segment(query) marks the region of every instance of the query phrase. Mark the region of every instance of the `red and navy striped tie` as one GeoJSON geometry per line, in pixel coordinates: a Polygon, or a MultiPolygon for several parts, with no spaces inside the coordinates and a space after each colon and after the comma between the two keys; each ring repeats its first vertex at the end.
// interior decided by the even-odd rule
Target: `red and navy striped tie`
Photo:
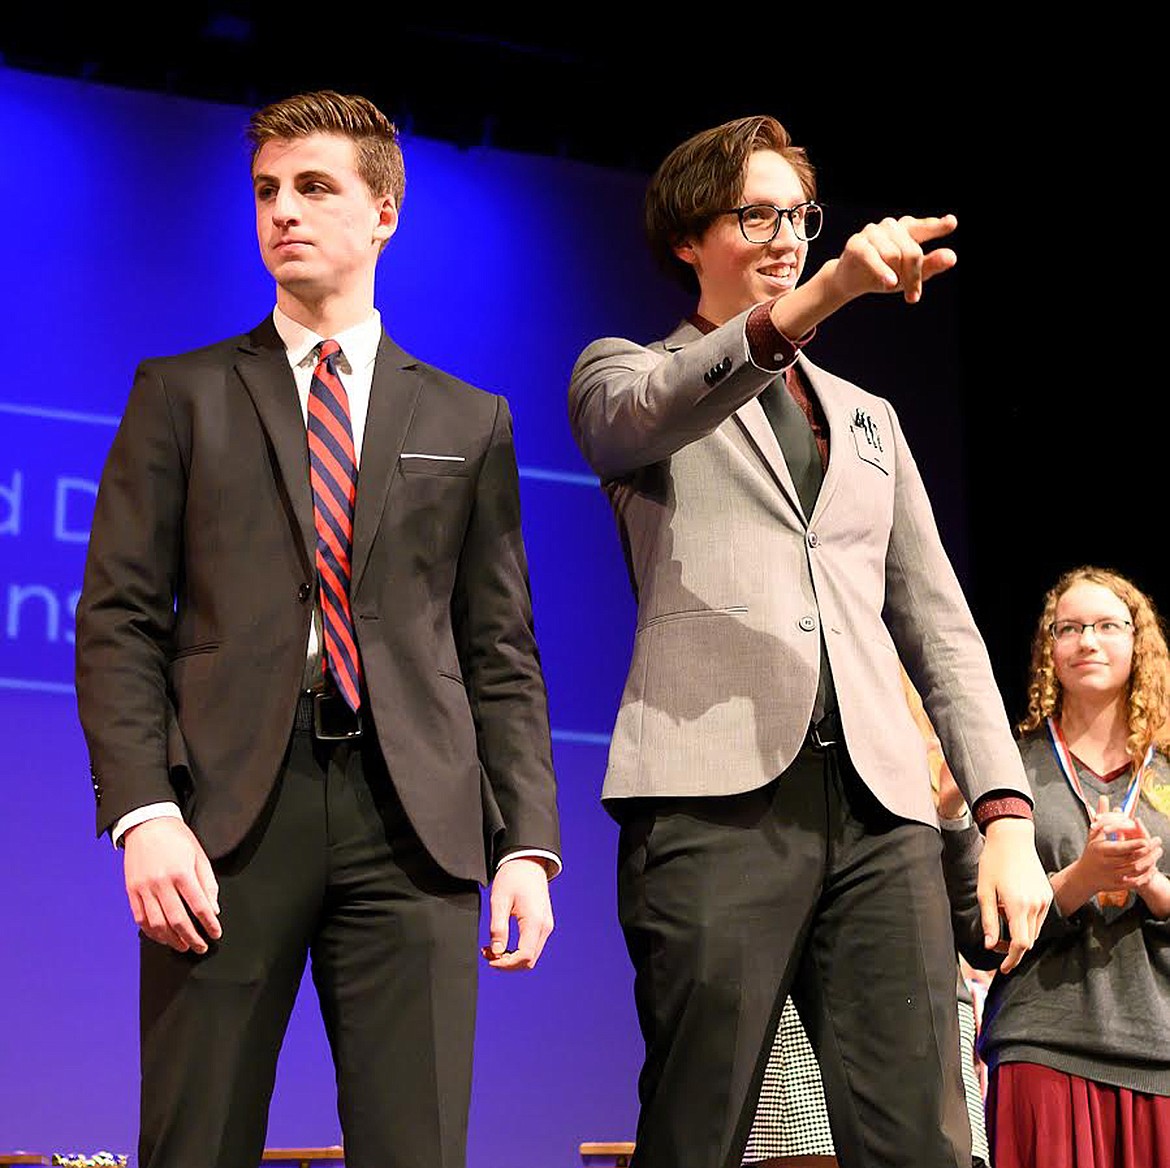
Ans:
{"type": "Polygon", "coordinates": [[[347,704],[356,711],[360,704],[361,670],[350,605],[352,531],[357,479],[357,469],[347,394],[334,367],[341,348],[335,340],[325,340],[319,347],[319,360],[312,377],[308,405],[307,430],[317,543],[316,556],[323,637],[322,651],[325,669],[334,679],[347,704]]]}

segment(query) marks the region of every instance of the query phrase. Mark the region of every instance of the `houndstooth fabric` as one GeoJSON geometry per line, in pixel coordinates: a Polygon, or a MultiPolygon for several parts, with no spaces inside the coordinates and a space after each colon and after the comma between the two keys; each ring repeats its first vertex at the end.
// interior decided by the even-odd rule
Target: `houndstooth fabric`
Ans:
{"type": "Polygon", "coordinates": [[[817,1060],[792,1000],[787,999],[765,1073],[756,1114],[742,1162],[749,1164],[773,1157],[808,1154],[832,1155],[834,1151],[822,1082],[817,1060]]]}
{"type": "MultiPolygon", "coordinates": [[[[793,1003],[787,999],[765,1073],[757,1109],[743,1159],[745,1166],[774,1157],[834,1153],[823,1086],[816,1057],[793,1003]]],[[[989,1161],[982,1100],[974,1047],[976,1026],[974,1010],[969,1002],[958,1000],[958,1008],[963,1080],[972,1133],[972,1154],[979,1159],[989,1161]]]]}
{"type": "Polygon", "coordinates": [[[974,1008],[970,1003],[960,1000],[958,1004],[960,1039],[961,1067],[968,1114],[970,1118],[973,1156],[986,1162],[990,1161],[985,1125],[984,1103],[975,1049],[976,1031],[976,1018],[974,1008]]]}

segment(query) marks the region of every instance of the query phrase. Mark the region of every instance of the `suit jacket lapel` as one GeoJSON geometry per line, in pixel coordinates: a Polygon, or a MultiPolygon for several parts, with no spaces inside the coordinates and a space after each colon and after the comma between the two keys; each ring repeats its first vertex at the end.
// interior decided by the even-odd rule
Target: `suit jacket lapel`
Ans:
{"type": "Polygon", "coordinates": [[[778,443],[775,433],[758,399],[752,399],[737,410],[734,416],[760,455],[778,486],[797,515],[805,518],[792,475],[778,443]]]}
{"type": "Polygon", "coordinates": [[[839,394],[834,394],[829,376],[801,355],[798,359],[801,370],[809,389],[819,401],[825,416],[829,441],[829,455],[823,481],[814,508],[814,516],[819,516],[828,504],[839,485],[842,466],[846,463],[846,452],[838,449],[839,444],[848,441],[849,428],[844,408],[847,404],[841,401],[839,394]]]}
{"type": "Polygon", "coordinates": [[[360,463],[355,511],[351,596],[355,595],[380,523],[399,458],[421,392],[422,382],[416,368],[418,362],[383,333],[376,358],[360,463]]]}
{"type": "MultiPolygon", "coordinates": [[[[762,407],[755,398],[735,410],[733,417],[746,433],[749,440],[783,494],[798,516],[803,515],[795,485],[772,428],[762,407]]],[[[699,329],[689,321],[685,320],[662,343],[666,353],[675,352],[700,339],[703,335],[699,329]]]]}
{"type": "Polygon", "coordinates": [[[300,537],[299,548],[308,579],[315,578],[315,557],[316,541],[306,433],[295,381],[285,347],[269,316],[241,345],[236,370],[253,402],[268,436],[277,465],[291,524],[300,537]]]}

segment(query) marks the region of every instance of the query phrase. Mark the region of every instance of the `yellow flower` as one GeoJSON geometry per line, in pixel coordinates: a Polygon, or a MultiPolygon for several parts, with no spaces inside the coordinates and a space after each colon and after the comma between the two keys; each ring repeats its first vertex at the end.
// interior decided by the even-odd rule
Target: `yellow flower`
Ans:
{"type": "Polygon", "coordinates": [[[1149,786],[1142,792],[1148,802],[1165,816],[1170,817],[1170,782],[1164,782],[1149,786]]]}

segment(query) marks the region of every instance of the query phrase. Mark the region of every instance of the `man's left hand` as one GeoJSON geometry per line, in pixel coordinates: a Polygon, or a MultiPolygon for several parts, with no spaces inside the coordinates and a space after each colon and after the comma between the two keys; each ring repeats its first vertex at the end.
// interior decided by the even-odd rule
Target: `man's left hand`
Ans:
{"type": "Polygon", "coordinates": [[[534,967],[554,926],[546,869],[540,860],[524,857],[502,862],[496,873],[490,890],[490,943],[482,948],[483,956],[493,968],[507,970],[530,969],[534,967]],[[517,942],[514,949],[508,950],[510,920],[514,917],[517,924],[517,942]]]}
{"type": "Polygon", "coordinates": [[[999,912],[1004,914],[1010,936],[1007,955],[999,968],[1004,974],[1014,968],[1036,940],[1052,899],[1052,888],[1035,849],[1034,824],[1028,819],[1005,817],[993,821],[986,827],[984,847],[979,863],[977,892],[986,947],[993,950],[999,941],[999,912]]]}

